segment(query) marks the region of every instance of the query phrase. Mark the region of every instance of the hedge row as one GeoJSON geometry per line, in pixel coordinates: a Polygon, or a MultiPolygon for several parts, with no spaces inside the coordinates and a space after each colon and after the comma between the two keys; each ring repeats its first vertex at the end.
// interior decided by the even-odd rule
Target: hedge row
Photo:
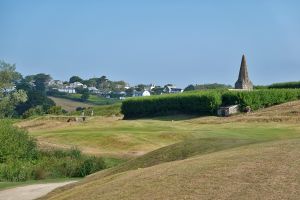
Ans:
{"type": "Polygon", "coordinates": [[[209,115],[214,114],[222,102],[221,99],[221,95],[217,92],[200,92],[196,93],[164,95],[159,96],[147,97],[133,98],[123,101],[122,105],[121,110],[124,115],[124,118],[134,118],[152,116],[181,113],[190,114],[209,115]]]}
{"type": "Polygon", "coordinates": [[[282,89],[286,88],[284,89],[291,88],[300,88],[300,81],[298,82],[287,82],[279,83],[275,83],[269,86],[269,88],[274,89],[282,89]]]}
{"type": "Polygon", "coordinates": [[[249,92],[228,92],[223,94],[222,97],[222,105],[236,105],[236,104],[240,105],[241,110],[245,110],[244,109],[249,106],[252,110],[255,110],[287,102],[299,99],[300,95],[300,90],[298,89],[267,89],[265,90],[256,90],[249,92]]]}
{"type": "Polygon", "coordinates": [[[177,113],[185,114],[208,115],[213,115],[221,105],[225,106],[239,104],[242,110],[248,106],[253,110],[278,104],[299,99],[300,95],[300,90],[296,89],[270,89],[268,90],[256,90],[248,92],[242,91],[224,91],[216,90],[196,92],[187,93],[172,95],[167,95],[133,98],[123,101],[121,109],[125,119],[132,118],[155,116],[171,114],[179,114],[177,113]]]}

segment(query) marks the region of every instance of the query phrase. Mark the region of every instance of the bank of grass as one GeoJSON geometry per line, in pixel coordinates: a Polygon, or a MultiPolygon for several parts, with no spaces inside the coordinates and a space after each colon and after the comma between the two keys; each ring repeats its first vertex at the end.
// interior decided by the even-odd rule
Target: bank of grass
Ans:
{"type": "Polygon", "coordinates": [[[196,155],[187,159],[159,164],[151,167],[140,168],[106,176],[101,176],[105,171],[93,175],[75,184],[58,189],[52,192],[41,199],[54,200],[63,200],[76,199],[80,200],[91,199],[160,199],[295,199],[299,199],[300,191],[299,169],[300,165],[300,139],[295,138],[293,139],[273,141],[256,144],[249,144],[238,147],[222,149],[203,154],[196,155]]]}
{"type": "MultiPolygon", "coordinates": [[[[86,103],[96,105],[110,105],[116,103],[121,101],[119,99],[111,98],[106,98],[96,95],[91,94],[88,99],[83,103],[86,103]]],[[[55,97],[62,98],[79,102],[82,102],[81,98],[81,94],[62,94],[58,95],[55,95],[55,97]]]]}

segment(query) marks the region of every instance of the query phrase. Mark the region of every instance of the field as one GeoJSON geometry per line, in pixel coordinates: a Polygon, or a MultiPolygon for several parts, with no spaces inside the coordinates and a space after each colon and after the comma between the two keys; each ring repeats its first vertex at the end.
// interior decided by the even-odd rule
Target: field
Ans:
{"type": "Polygon", "coordinates": [[[122,100],[117,99],[100,97],[96,95],[90,95],[88,99],[84,102],[81,101],[81,94],[62,94],[58,96],[49,96],[51,99],[55,101],[55,102],[58,106],[62,106],[65,110],[69,111],[68,108],[72,108],[71,109],[70,111],[74,111],[77,107],[88,107],[100,105],[109,105],[120,102],[122,100]]]}
{"type": "Polygon", "coordinates": [[[16,123],[21,127],[28,129],[31,135],[37,138],[42,148],[56,147],[63,148],[78,147],[86,153],[118,158],[127,158],[131,160],[113,168],[92,175],[76,184],[56,190],[43,199],[176,199],[209,199],[213,198],[222,199],[273,199],[277,197],[295,199],[299,195],[300,181],[299,166],[300,128],[298,124],[300,120],[300,100],[256,111],[250,114],[242,114],[226,118],[212,117],[200,117],[181,115],[139,120],[121,120],[121,117],[94,117],[83,123],[67,123],[63,120],[42,118],[33,119],[16,123]]]}
{"type": "Polygon", "coordinates": [[[75,111],[77,107],[90,107],[94,106],[93,104],[89,103],[87,103],[76,101],[71,100],[63,98],[53,97],[48,97],[53,100],[57,106],[61,106],[62,108],[63,109],[69,112],[74,111],[75,111]]]}

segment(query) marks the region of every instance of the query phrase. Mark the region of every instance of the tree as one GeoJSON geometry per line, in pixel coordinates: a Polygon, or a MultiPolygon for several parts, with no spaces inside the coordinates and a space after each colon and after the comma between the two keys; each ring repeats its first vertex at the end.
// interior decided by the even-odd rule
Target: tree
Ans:
{"type": "Polygon", "coordinates": [[[73,76],[69,79],[69,83],[79,82],[83,82],[83,79],[78,76],[73,76]]]}
{"type": "Polygon", "coordinates": [[[164,88],[159,86],[155,86],[151,91],[152,94],[155,95],[159,95],[163,93],[164,92],[164,88]]]}
{"type": "Polygon", "coordinates": [[[41,92],[44,93],[46,92],[46,88],[50,80],[52,79],[50,75],[46,75],[46,74],[41,73],[39,74],[34,75],[33,80],[34,80],[33,84],[34,82],[35,88],[36,90],[41,92]]]}
{"type": "Polygon", "coordinates": [[[136,91],[144,91],[146,86],[147,85],[141,84],[140,84],[135,87],[136,91]]]}
{"type": "Polygon", "coordinates": [[[27,76],[19,82],[16,86],[17,90],[21,89],[25,91],[29,99],[25,102],[20,104],[21,105],[16,106],[16,110],[19,115],[23,115],[26,111],[32,108],[39,106],[41,106],[43,110],[43,112],[46,112],[51,106],[55,106],[55,105],[54,101],[47,97],[45,92],[47,83],[48,83],[50,76],[48,75],[42,74],[39,74],[35,75],[27,76]]]}
{"type": "Polygon", "coordinates": [[[191,84],[192,85],[188,85],[184,90],[185,91],[191,91],[195,90],[195,86],[191,84]]]}
{"type": "Polygon", "coordinates": [[[0,118],[9,117],[11,117],[16,114],[15,111],[16,106],[27,101],[27,95],[25,91],[21,90],[17,90],[17,91],[12,92],[5,95],[1,98],[0,103],[0,118]]]}
{"type": "Polygon", "coordinates": [[[82,92],[81,99],[83,102],[87,101],[90,95],[88,91],[85,90],[83,94],[82,92]]]}
{"type": "Polygon", "coordinates": [[[3,61],[0,61],[0,90],[4,91],[11,88],[14,84],[22,78],[21,74],[15,71],[16,69],[15,64],[12,65],[3,61]]]}
{"type": "Polygon", "coordinates": [[[26,93],[22,90],[12,90],[12,89],[15,84],[15,83],[19,81],[21,77],[20,73],[16,72],[15,69],[15,65],[13,65],[3,62],[5,61],[0,61],[0,118],[7,117],[12,117],[15,113],[15,109],[18,104],[23,103],[27,101],[27,97],[26,93]]]}

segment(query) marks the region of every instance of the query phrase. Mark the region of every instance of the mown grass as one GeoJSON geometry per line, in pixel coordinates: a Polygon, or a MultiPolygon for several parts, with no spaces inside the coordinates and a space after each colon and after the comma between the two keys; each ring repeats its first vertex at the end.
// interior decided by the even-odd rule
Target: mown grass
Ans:
{"type": "Polygon", "coordinates": [[[228,118],[205,117],[201,118],[195,118],[191,116],[162,117],[153,119],[133,120],[121,120],[117,118],[96,118],[88,122],[70,127],[53,128],[45,132],[38,128],[31,131],[31,134],[42,140],[51,140],[62,143],[66,140],[84,148],[84,144],[91,146],[98,152],[113,152],[117,156],[127,155],[134,150],[140,152],[139,156],[113,168],[96,173],[73,185],[60,188],[43,199],[71,199],[75,197],[79,199],[182,199],[198,199],[202,197],[208,199],[225,197],[229,199],[253,199],[258,197],[262,199],[280,197],[287,199],[296,199],[300,183],[295,177],[299,177],[298,169],[300,165],[299,158],[300,127],[298,125],[300,117],[297,111],[300,105],[299,101],[262,110],[249,115],[239,115],[228,118]],[[282,118],[281,122],[273,121],[274,117],[282,118]]]}
{"type": "MultiPolygon", "coordinates": [[[[118,99],[110,98],[106,98],[91,94],[85,103],[88,103],[96,105],[108,105],[116,103],[121,101],[118,99]]],[[[68,99],[70,100],[82,102],[81,98],[81,94],[63,94],[56,97],[68,99]]]]}
{"type": "MultiPolygon", "coordinates": [[[[127,170],[121,173],[115,173],[103,175],[105,171],[93,175],[75,184],[58,189],[52,192],[42,199],[66,200],[75,198],[79,200],[92,199],[200,199],[294,199],[298,199],[300,194],[300,174],[299,170],[300,164],[299,150],[300,139],[295,139],[283,140],[253,144],[243,145],[239,147],[221,149],[208,153],[195,155],[194,157],[182,160],[158,164],[152,167],[141,168],[127,170]]],[[[188,148],[188,145],[180,148],[182,150],[188,148]]],[[[223,146],[223,142],[215,144],[223,146]]]]}
{"type": "MultiPolygon", "coordinates": [[[[97,117],[87,121],[86,123],[74,123],[70,124],[65,122],[44,121],[36,122],[36,126],[30,128],[29,133],[41,142],[69,147],[76,146],[84,152],[121,157],[125,156],[130,157],[135,157],[156,149],[188,139],[207,138],[220,138],[247,139],[261,141],[294,137],[299,133],[300,127],[295,123],[256,122],[227,122],[225,118],[223,124],[219,118],[207,118],[207,123],[203,122],[203,118],[199,118],[177,121],[164,118],[164,120],[156,119],[130,120],[122,120],[119,118],[109,118],[97,117]],[[51,128],[51,122],[55,126],[51,128]]],[[[22,127],[29,126],[32,122],[28,121],[20,125],[22,127]]]]}

